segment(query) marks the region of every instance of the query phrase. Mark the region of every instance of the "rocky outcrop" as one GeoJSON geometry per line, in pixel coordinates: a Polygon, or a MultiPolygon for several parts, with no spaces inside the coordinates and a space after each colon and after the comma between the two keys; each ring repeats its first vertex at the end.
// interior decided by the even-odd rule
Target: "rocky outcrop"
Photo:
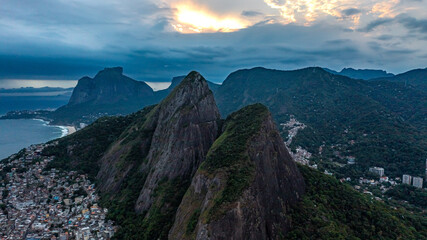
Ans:
{"type": "MultiPolygon", "coordinates": [[[[136,112],[144,107],[159,103],[169,95],[185,78],[185,76],[174,77],[170,86],[166,89],[154,92],[152,88],[142,81],[137,81],[123,75],[123,67],[115,67],[113,68],[106,68],[98,73],[94,78],[86,77],[81,78],[78,82],[67,105],[62,106],[55,111],[46,115],[45,118],[51,120],[56,124],[67,125],[73,124],[78,126],[80,122],[91,123],[101,116],[116,115],[125,115],[136,112]]],[[[213,91],[220,86],[217,84],[207,82],[208,87],[213,91]]]]}
{"type": "Polygon", "coordinates": [[[245,108],[231,115],[225,123],[224,132],[216,141],[208,153],[208,157],[196,173],[189,188],[178,209],[175,222],[169,234],[169,239],[276,239],[286,234],[290,227],[286,214],[291,205],[295,204],[304,192],[304,181],[295,164],[292,160],[279,134],[268,110],[259,103],[245,108]]]}
{"type": "Polygon", "coordinates": [[[191,72],[173,91],[165,100],[161,102],[156,110],[158,111],[158,124],[154,132],[152,140],[153,144],[148,154],[148,164],[152,170],[148,176],[137,202],[136,207],[138,212],[146,211],[151,205],[154,200],[152,196],[159,183],[163,179],[172,180],[178,178],[190,178],[195,172],[200,164],[204,159],[210,147],[215,140],[218,134],[218,121],[220,117],[213,95],[203,77],[198,72],[191,72]]]}
{"type": "Polygon", "coordinates": [[[135,205],[135,210],[140,213],[149,211],[152,204],[160,199],[158,193],[160,188],[174,181],[189,182],[201,163],[205,160],[207,152],[218,135],[219,129],[218,124],[220,116],[212,93],[209,89],[206,81],[198,72],[192,72],[170,93],[168,97],[155,107],[147,108],[138,113],[140,115],[113,145],[100,161],[101,168],[97,177],[100,183],[99,189],[103,192],[113,196],[120,192],[121,186],[124,180],[137,172],[145,176],[141,185],[141,190],[135,205]]]}
{"type": "MultiPolygon", "coordinates": [[[[304,182],[283,143],[267,108],[260,104],[252,105],[230,115],[225,121],[221,119],[213,94],[206,80],[198,72],[190,72],[169,94],[161,103],[143,109],[128,116],[115,118],[118,122],[111,122],[110,126],[120,126],[120,130],[115,130],[115,135],[108,135],[108,131],[104,131],[101,136],[97,136],[95,130],[89,133],[95,139],[103,139],[104,145],[85,148],[89,151],[94,151],[90,166],[95,168],[90,170],[96,175],[98,189],[102,198],[102,204],[110,210],[114,221],[119,221],[122,226],[116,234],[118,239],[186,239],[190,238],[205,239],[222,239],[230,237],[234,239],[274,239],[287,232],[289,225],[286,215],[287,209],[296,202],[304,191],[304,182]],[[127,120],[121,125],[120,120],[127,120]]],[[[86,154],[82,150],[74,157],[84,161],[86,154]]],[[[79,137],[84,137],[93,124],[79,132],[79,137]]],[[[95,124],[105,124],[101,118],[95,124]]],[[[92,141],[84,141],[86,145],[92,141]]]]}
{"type": "Polygon", "coordinates": [[[121,67],[106,68],[98,73],[94,78],[84,77],[79,80],[77,85],[74,89],[68,104],[61,107],[46,116],[52,120],[52,124],[67,125],[74,125],[79,126],[80,122],[91,123],[102,116],[115,115],[125,115],[136,112],[146,106],[158,103],[158,97],[154,95],[154,91],[144,82],[134,80],[124,75],[121,67]]]}
{"type": "Polygon", "coordinates": [[[120,205],[128,207],[132,204],[132,208],[125,211],[133,211],[137,213],[144,232],[144,239],[165,238],[172,224],[176,210],[196,171],[204,160],[209,149],[219,134],[220,115],[212,93],[205,79],[198,72],[192,72],[158,105],[146,108],[136,114],[135,120],[110,147],[108,151],[99,162],[100,170],[97,176],[101,193],[120,205]]]}
{"type": "Polygon", "coordinates": [[[153,90],[144,82],[137,81],[123,75],[123,68],[119,67],[113,68],[106,68],[98,73],[94,78],[84,77],[78,81],[77,85],[73,92],[68,105],[73,105],[87,102],[101,104],[109,103],[110,104],[123,100],[152,97],[154,94],[153,90]]]}

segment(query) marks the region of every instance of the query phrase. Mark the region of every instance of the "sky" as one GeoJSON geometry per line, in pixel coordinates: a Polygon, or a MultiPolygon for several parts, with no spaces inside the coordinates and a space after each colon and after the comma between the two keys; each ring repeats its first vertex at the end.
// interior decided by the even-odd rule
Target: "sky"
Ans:
{"type": "Polygon", "coordinates": [[[93,76],[104,67],[123,66],[125,74],[137,80],[152,82],[168,82],[174,76],[184,75],[193,70],[201,72],[209,81],[222,82],[228,74],[239,69],[261,66],[270,68],[287,70],[313,66],[319,66],[339,70],[345,67],[383,69],[393,73],[400,73],[411,69],[427,67],[427,0],[220,0],[167,0],[163,1],[137,0],[0,0],[0,88],[11,82],[14,87],[28,86],[28,82],[42,79],[47,86],[53,80],[70,80],[75,82],[82,76],[93,76]]]}

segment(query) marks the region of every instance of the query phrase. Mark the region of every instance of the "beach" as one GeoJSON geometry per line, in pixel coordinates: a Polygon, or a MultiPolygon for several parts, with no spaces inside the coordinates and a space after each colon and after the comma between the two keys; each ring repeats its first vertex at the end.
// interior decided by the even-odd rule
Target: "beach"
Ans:
{"type": "Polygon", "coordinates": [[[51,140],[66,136],[71,133],[75,132],[74,127],[57,126],[49,125],[46,121],[35,119],[12,119],[10,120],[0,120],[0,160],[9,156],[17,152],[23,148],[27,147],[33,144],[37,144],[47,142],[51,140]]]}
{"type": "Polygon", "coordinates": [[[75,132],[76,132],[76,128],[73,126],[65,126],[65,127],[67,130],[67,134],[65,135],[69,135],[75,132]]]}

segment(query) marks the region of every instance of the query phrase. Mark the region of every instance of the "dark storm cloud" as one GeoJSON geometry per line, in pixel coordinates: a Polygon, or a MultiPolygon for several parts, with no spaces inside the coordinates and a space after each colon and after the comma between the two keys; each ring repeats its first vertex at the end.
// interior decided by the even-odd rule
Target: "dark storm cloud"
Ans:
{"type": "Polygon", "coordinates": [[[343,14],[347,16],[350,16],[355,15],[361,13],[361,10],[354,8],[348,8],[350,9],[346,9],[342,11],[343,14]]]}
{"type": "Polygon", "coordinates": [[[242,11],[241,15],[247,17],[253,17],[263,15],[261,12],[255,11],[242,11]]]}
{"type": "Polygon", "coordinates": [[[46,80],[51,79],[70,80],[74,80],[86,75],[92,75],[101,69],[105,66],[111,65],[111,64],[101,59],[75,58],[62,57],[36,57],[24,56],[0,55],[0,79],[41,79],[46,80]]]}
{"type": "Polygon", "coordinates": [[[408,29],[414,31],[421,32],[419,33],[427,34],[427,19],[417,19],[413,17],[411,17],[407,15],[399,15],[397,18],[398,22],[402,24],[408,29]]]}
{"type": "Polygon", "coordinates": [[[326,41],[325,44],[325,45],[330,46],[335,46],[349,43],[352,41],[349,39],[337,39],[335,40],[326,41]]]}
{"type": "Polygon", "coordinates": [[[422,34],[426,34],[427,32],[427,19],[418,19],[410,16],[406,14],[401,14],[393,18],[381,18],[370,22],[363,28],[359,29],[359,31],[364,32],[370,32],[376,29],[377,27],[386,25],[390,25],[394,23],[397,23],[403,25],[407,30],[417,32],[422,34]]]}
{"type": "MultiPolygon", "coordinates": [[[[247,20],[255,19],[256,23],[239,31],[227,33],[218,32],[195,34],[182,34],[175,31],[172,26],[174,9],[167,5],[157,5],[145,0],[129,0],[125,1],[107,0],[71,0],[67,1],[49,0],[28,0],[12,1],[0,0],[0,79],[66,79],[75,80],[85,75],[93,76],[104,67],[123,66],[125,74],[138,80],[153,81],[168,81],[174,76],[183,75],[192,70],[198,70],[210,80],[220,82],[231,72],[241,68],[249,68],[259,66],[281,69],[292,69],[310,66],[321,66],[339,69],[344,67],[369,68],[378,68],[386,66],[388,70],[400,71],[419,64],[420,59],[414,57],[414,50],[409,47],[423,46],[419,41],[405,48],[402,36],[393,37],[384,33],[371,38],[364,36],[380,30],[379,26],[399,25],[410,31],[415,36],[427,33],[425,20],[403,15],[393,18],[380,18],[367,23],[358,31],[354,31],[347,26],[336,24],[329,19],[315,22],[308,26],[282,23],[282,16],[264,12],[258,8],[248,5],[236,12],[247,20]],[[387,40],[386,44],[376,40],[387,40]]],[[[341,13],[348,17],[366,13],[358,8],[348,8],[341,13]]],[[[226,9],[222,4],[218,3],[217,10],[226,9]]]]}
{"type": "Polygon", "coordinates": [[[393,37],[394,36],[390,35],[384,34],[386,35],[382,35],[376,38],[379,40],[385,41],[393,39],[393,37]]]}
{"type": "MultiPolygon", "coordinates": [[[[338,39],[333,38],[343,33],[341,29],[334,26],[318,25],[307,27],[294,25],[260,24],[234,33],[211,33],[192,35],[185,35],[173,33],[167,33],[155,34],[150,37],[140,36],[144,39],[142,47],[135,44],[134,48],[109,47],[99,50],[86,50],[65,45],[61,46],[55,46],[52,50],[47,46],[40,45],[27,54],[32,56],[1,55],[0,60],[1,67],[0,72],[1,76],[24,78],[32,76],[62,79],[77,79],[84,75],[92,76],[100,69],[107,66],[124,66],[126,74],[138,80],[153,81],[169,81],[172,76],[185,74],[192,70],[198,70],[212,81],[221,82],[231,72],[241,68],[247,68],[261,66],[282,69],[290,69],[309,66],[327,66],[337,69],[354,64],[354,59],[359,59],[361,63],[368,61],[375,63],[383,60],[372,58],[371,53],[363,52],[356,41],[349,38],[338,39]],[[314,34],[316,38],[307,37],[314,34]],[[169,39],[164,41],[158,39],[169,39]]],[[[377,49],[381,53],[385,53],[386,49],[377,49]]]]}
{"type": "Polygon", "coordinates": [[[359,29],[359,31],[364,32],[370,32],[374,30],[376,28],[383,25],[387,25],[393,23],[393,21],[396,19],[390,18],[381,18],[370,22],[363,28],[359,29]]]}

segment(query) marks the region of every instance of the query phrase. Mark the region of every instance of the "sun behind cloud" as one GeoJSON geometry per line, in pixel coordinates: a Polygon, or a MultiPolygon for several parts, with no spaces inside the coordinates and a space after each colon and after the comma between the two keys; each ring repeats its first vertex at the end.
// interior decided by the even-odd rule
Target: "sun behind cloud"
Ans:
{"type": "Polygon", "coordinates": [[[200,8],[198,8],[190,4],[180,4],[175,6],[176,10],[175,17],[176,22],[171,25],[175,28],[174,29],[182,33],[191,33],[214,32],[230,32],[245,28],[249,25],[249,23],[237,17],[229,16],[221,16],[200,8]]]}
{"type": "Polygon", "coordinates": [[[209,1],[207,0],[167,0],[173,10],[172,25],[175,30],[181,33],[231,32],[237,31],[254,25],[258,23],[269,24],[281,24],[285,25],[290,24],[309,26],[321,21],[340,25],[347,29],[355,30],[372,21],[384,18],[393,18],[400,14],[408,12],[417,8],[415,7],[419,1],[405,2],[405,7],[402,6],[402,0],[373,0],[369,1],[351,0],[233,0],[232,7],[222,7],[229,6],[226,0],[209,1]],[[252,12],[257,14],[249,16],[245,12],[252,12]]]}

